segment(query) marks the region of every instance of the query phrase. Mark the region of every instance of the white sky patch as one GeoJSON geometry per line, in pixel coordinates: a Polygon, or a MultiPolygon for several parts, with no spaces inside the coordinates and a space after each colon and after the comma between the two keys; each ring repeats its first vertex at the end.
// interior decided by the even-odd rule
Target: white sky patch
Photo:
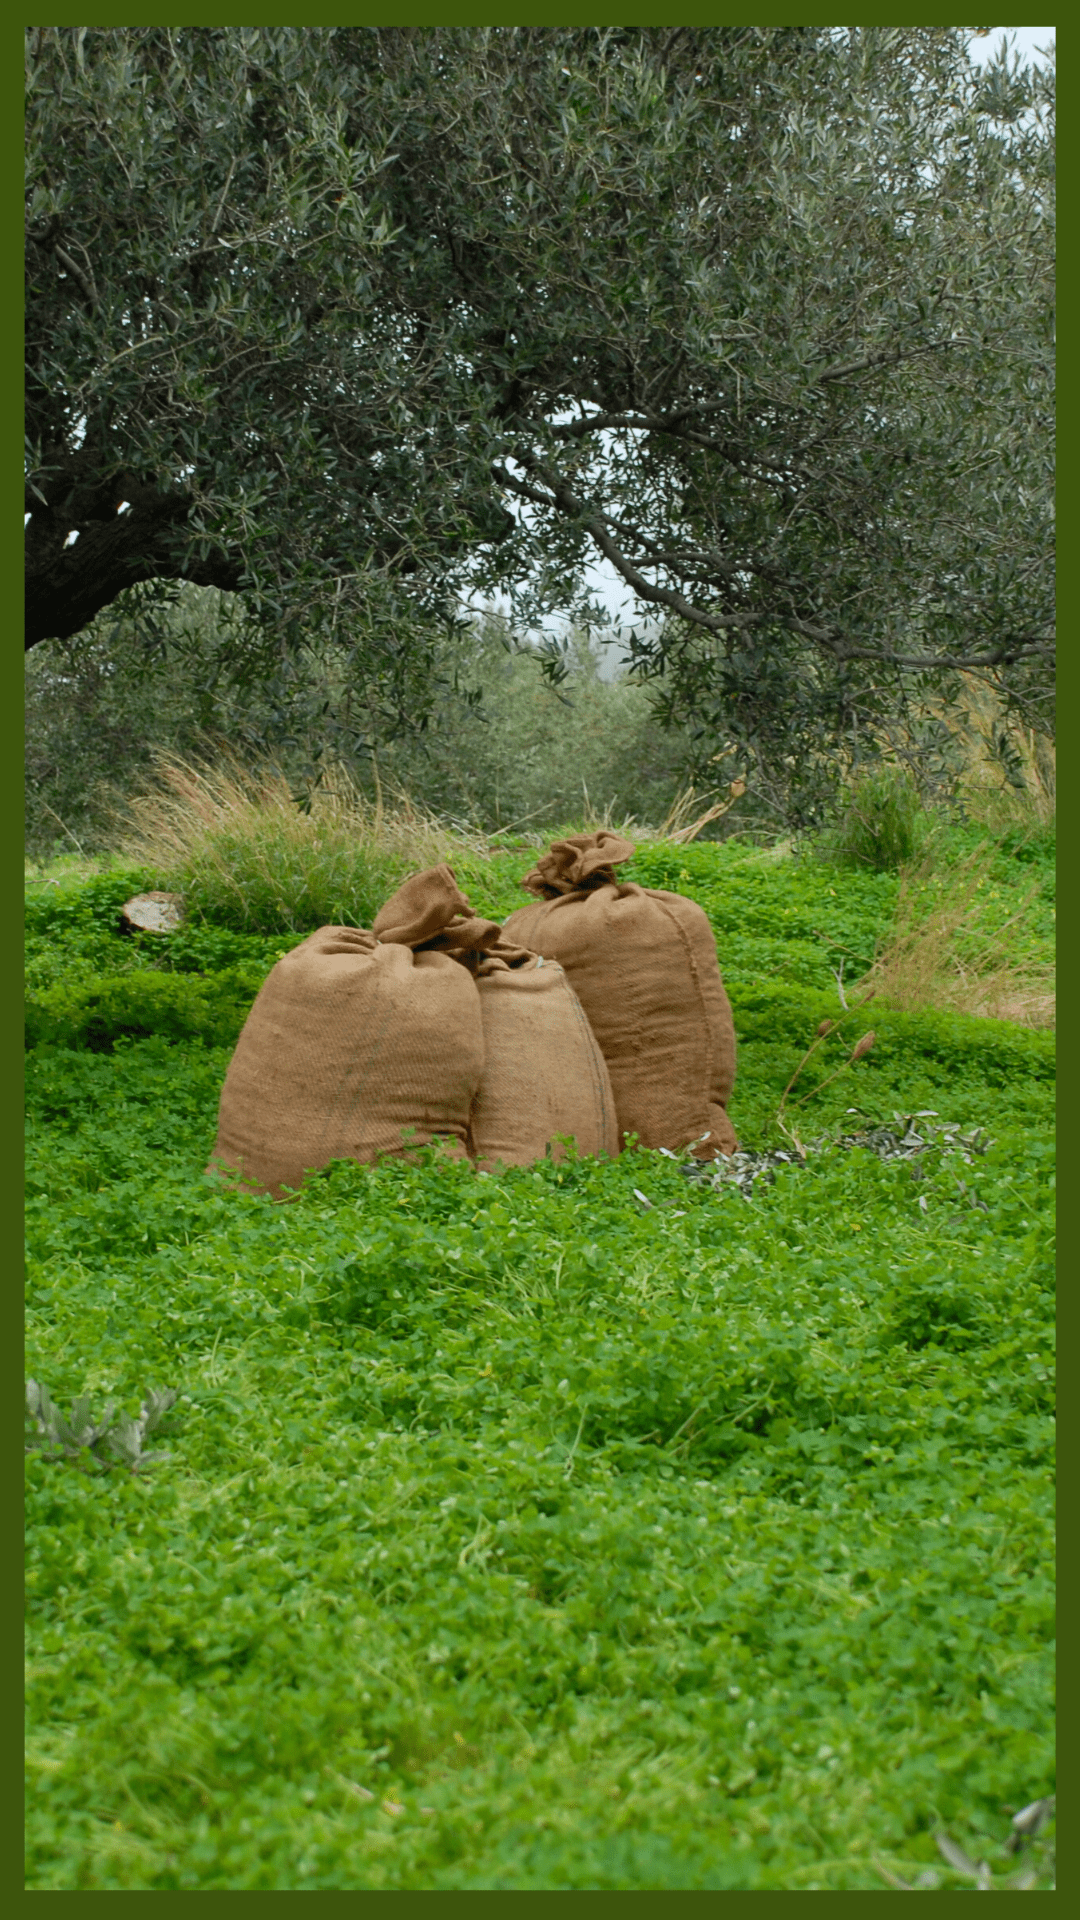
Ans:
{"type": "Polygon", "coordinates": [[[1019,27],[995,27],[984,37],[973,37],[969,43],[969,54],[975,64],[984,65],[997,55],[1003,39],[1026,61],[1036,64],[1044,64],[1047,49],[1056,45],[1056,27],[1019,27]]]}

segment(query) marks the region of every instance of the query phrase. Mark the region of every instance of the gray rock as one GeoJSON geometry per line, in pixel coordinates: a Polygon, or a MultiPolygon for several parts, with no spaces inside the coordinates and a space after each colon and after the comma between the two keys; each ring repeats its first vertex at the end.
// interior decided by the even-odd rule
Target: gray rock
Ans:
{"type": "Polygon", "coordinates": [[[183,921],[183,900],[180,894],[160,891],[151,891],[135,896],[125,903],[120,913],[125,930],[167,933],[175,930],[183,921]]]}

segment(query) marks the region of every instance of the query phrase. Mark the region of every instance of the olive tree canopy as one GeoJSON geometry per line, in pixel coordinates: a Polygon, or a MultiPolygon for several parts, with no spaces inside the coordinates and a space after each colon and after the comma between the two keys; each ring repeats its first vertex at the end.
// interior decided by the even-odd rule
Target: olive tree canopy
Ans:
{"type": "Polygon", "coordinates": [[[347,652],[358,680],[391,680],[422,709],[430,635],[469,599],[502,590],[531,623],[554,610],[588,618],[588,564],[606,555],[650,625],[635,636],[638,669],[658,675],[670,711],[761,752],[825,753],[961,669],[989,674],[1038,716],[1052,661],[1052,72],[1000,61],[977,70],[959,28],[36,28],[28,30],[26,644],[81,632],[103,609],[193,582],[239,593],[249,616],[232,638],[238,671],[262,672],[319,633],[347,652]]]}

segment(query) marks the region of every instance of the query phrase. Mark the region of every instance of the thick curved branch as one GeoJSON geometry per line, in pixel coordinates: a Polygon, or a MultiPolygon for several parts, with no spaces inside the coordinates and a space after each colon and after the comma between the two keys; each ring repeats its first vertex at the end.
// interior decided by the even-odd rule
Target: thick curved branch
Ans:
{"type": "Polygon", "coordinates": [[[68,251],[58,243],[54,243],[54,251],[58,261],[80,289],[91,311],[95,310],[99,303],[99,297],[92,272],[88,269],[85,273],[68,251]]]}
{"type": "Polygon", "coordinates": [[[33,513],[26,532],[25,650],[51,638],[65,639],[80,631],[126,587],[155,578],[179,579],[236,591],[243,568],[237,559],[219,551],[202,558],[184,551],[176,536],[189,516],[190,504],[184,495],[153,494],[123,514],[84,523],[74,544],[66,544],[71,518],[41,510],[33,513]]]}
{"type": "Polygon", "coordinates": [[[961,656],[943,655],[939,656],[905,655],[881,649],[843,647],[839,655],[845,660],[868,660],[884,665],[913,670],[946,669],[961,671],[977,671],[995,666],[1015,664],[1022,660],[1038,658],[1054,659],[1056,655],[1055,641],[1034,636],[1023,636],[1002,644],[987,653],[961,656]]]}
{"type": "Polygon", "coordinates": [[[661,587],[647,580],[611,537],[603,515],[591,510],[574,496],[568,486],[533,456],[520,451],[515,457],[520,465],[536,473],[550,491],[547,495],[519,480],[502,467],[492,468],[497,480],[532,503],[553,508],[574,519],[590,534],[604,555],[644,602],[663,606],[687,621],[717,634],[748,629],[768,623],[781,626],[819,644],[837,648],[839,637],[790,615],[769,611],[714,614],[694,606],[678,589],[661,587]]]}
{"type": "Polygon", "coordinates": [[[842,380],[862,372],[895,366],[925,354],[948,350],[958,346],[973,344],[961,336],[950,336],[908,347],[895,347],[878,352],[865,354],[847,362],[837,363],[825,368],[815,376],[815,384],[824,385],[842,380]]]}
{"type": "MultiPolygon", "coordinates": [[[[837,631],[817,627],[789,613],[772,611],[714,614],[693,606],[678,589],[661,587],[647,580],[616,543],[609,530],[610,519],[579,501],[566,483],[546,465],[523,450],[514,455],[518,464],[537,476],[548,491],[543,491],[498,465],[492,470],[499,483],[529,503],[560,512],[583,527],[642,601],[662,606],[691,623],[716,633],[743,630],[764,624],[776,625],[827,650],[838,662],[867,661],[907,671],[934,670],[978,671],[1027,659],[1055,657],[1054,640],[1031,634],[1016,636],[992,649],[960,656],[905,654],[879,648],[850,646],[837,631]]],[[[676,567],[680,556],[657,549],[656,543],[634,534],[650,552],[653,563],[676,567]]],[[[735,569],[725,560],[724,572],[735,569]]]]}
{"type": "Polygon", "coordinates": [[[79,246],[86,262],[85,269],[76,261],[70,251],[60,243],[58,236],[60,222],[55,217],[45,228],[37,232],[29,231],[26,237],[29,241],[53,253],[58,263],[78,288],[91,312],[95,311],[101,302],[88,256],[84,247],[79,246]]]}
{"type": "Polygon", "coordinates": [[[641,408],[633,412],[599,413],[548,426],[553,437],[564,439],[580,439],[593,432],[618,429],[666,435],[694,446],[719,453],[731,465],[741,472],[753,470],[762,475],[790,477],[793,455],[772,455],[767,451],[750,454],[710,434],[701,432],[688,423],[712,413],[731,413],[731,403],[725,402],[684,409],[672,414],[659,414],[641,408]]]}

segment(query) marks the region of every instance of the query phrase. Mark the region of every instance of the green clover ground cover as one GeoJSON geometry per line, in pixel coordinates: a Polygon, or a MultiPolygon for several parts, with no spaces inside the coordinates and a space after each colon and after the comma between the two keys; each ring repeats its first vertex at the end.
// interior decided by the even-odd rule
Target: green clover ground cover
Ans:
{"type": "MultiPolygon", "coordinates": [[[[81,1390],[134,1410],[150,1385],[180,1390],[170,1458],[135,1476],[28,1458],[31,1604],[29,1885],[39,1888],[883,1888],[875,1863],[960,1889],[933,1845],[940,1825],[1003,1874],[1009,1809],[1051,1791],[1052,1049],[1049,1037],[987,1020],[874,1012],[875,1050],[800,1110],[807,1139],[925,1108],[991,1136],[984,1156],[931,1147],[916,1168],[832,1147],[743,1196],[696,1186],[660,1154],[485,1175],[441,1160],[331,1169],[289,1207],[220,1192],[202,1177],[233,1032],[284,940],[201,926],[159,942],[121,940],[114,923],[133,876],[113,873],[75,887],[31,890],[28,1088],[29,1370],[65,1407],[81,1390]]],[[[771,1115],[820,1018],[837,1014],[836,947],[867,964],[895,900],[895,881],[709,848],[644,847],[636,875],[695,894],[714,918],[741,1041],[735,1119],[746,1145],[781,1144],[771,1115]]],[[[526,854],[497,863],[479,907],[506,912],[526,854]]]]}

